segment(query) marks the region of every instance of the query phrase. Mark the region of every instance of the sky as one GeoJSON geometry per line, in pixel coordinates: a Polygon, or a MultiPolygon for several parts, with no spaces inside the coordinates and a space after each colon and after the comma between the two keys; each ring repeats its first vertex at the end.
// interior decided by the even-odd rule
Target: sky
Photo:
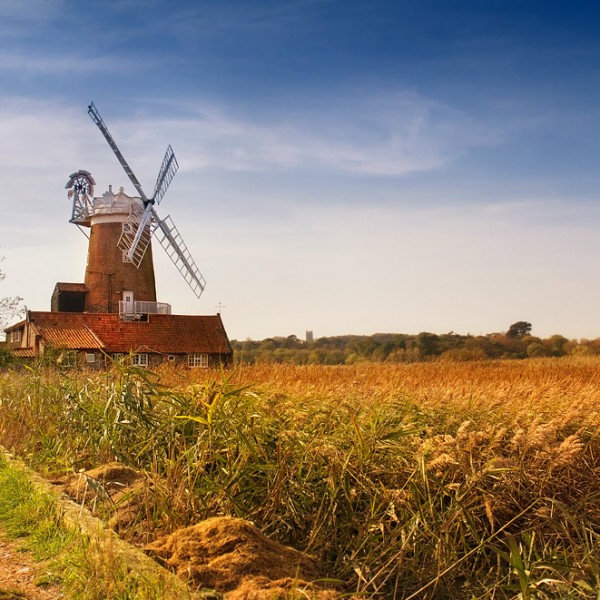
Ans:
{"type": "Polygon", "coordinates": [[[230,339],[260,339],[313,332],[314,337],[385,332],[482,334],[506,331],[516,320],[532,322],[533,335],[600,338],[600,5],[587,2],[376,0],[87,0],[0,0],[0,256],[4,256],[0,297],[20,295],[29,310],[48,310],[55,282],[83,282],[88,241],[73,224],[65,186],[70,174],[82,168],[92,173],[99,196],[111,185],[133,195],[134,189],[86,109],[92,100],[145,190],[150,195],[167,145],[174,148],[180,168],[157,211],[161,219],[170,214],[208,284],[199,301],[159,247],[154,250],[158,300],[171,303],[175,314],[221,314],[230,339]]]}

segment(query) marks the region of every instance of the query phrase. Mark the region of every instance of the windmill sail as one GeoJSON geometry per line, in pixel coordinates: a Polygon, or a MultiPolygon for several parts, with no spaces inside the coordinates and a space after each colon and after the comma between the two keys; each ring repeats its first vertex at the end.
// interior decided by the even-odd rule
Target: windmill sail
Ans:
{"type": "Polygon", "coordinates": [[[93,103],[91,103],[88,108],[88,113],[92,119],[96,124],[104,136],[117,158],[126,173],[143,200],[145,205],[148,203],[148,199],[145,194],[137,178],[121,153],[99,113],[93,103]]]}
{"type": "Polygon", "coordinates": [[[167,148],[157,179],[152,198],[147,197],[135,175],[116,144],[95,106],[92,102],[88,108],[88,113],[100,130],[143,201],[143,207],[132,205],[128,219],[123,224],[123,230],[117,244],[124,254],[124,259],[139,267],[150,244],[151,233],[153,233],[194,293],[199,298],[205,288],[205,282],[179,232],[168,215],[164,221],[159,218],[154,208],[155,204],[160,203],[179,167],[171,146],[167,148]]]}

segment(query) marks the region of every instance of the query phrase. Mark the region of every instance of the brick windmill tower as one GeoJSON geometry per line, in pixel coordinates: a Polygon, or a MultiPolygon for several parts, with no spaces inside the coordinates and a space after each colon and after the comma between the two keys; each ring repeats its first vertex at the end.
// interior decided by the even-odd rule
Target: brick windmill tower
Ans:
{"type": "Polygon", "coordinates": [[[89,172],[81,170],[71,175],[67,184],[68,194],[73,203],[71,222],[77,225],[90,228],[88,255],[84,287],[79,290],[58,289],[57,294],[62,292],[63,304],[74,301],[83,312],[99,313],[142,314],[164,312],[167,306],[157,302],[151,240],[153,233],[198,298],[202,294],[205,282],[171,218],[160,219],[155,209],[162,199],[178,169],[178,164],[172,149],[168,147],[158,175],[152,196],[148,197],[114,141],[95,106],[91,104],[87,111],[104,136],[140,196],[127,196],[122,187],[115,195],[111,188],[100,197],[94,197],[94,180],[89,172]]]}

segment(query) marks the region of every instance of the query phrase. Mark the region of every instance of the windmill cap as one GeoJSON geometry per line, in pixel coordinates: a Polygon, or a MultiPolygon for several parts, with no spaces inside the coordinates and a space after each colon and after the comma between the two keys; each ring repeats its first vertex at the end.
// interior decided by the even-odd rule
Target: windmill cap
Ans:
{"type": "Polygon", "coordinates": [[[93,201],[93,217],[104,215],[124,215],[128,216],[132,211],[143,211],[144,207],[143,201],[139,197],[126,195],[122,186],[116,195],[112,190],[112,186],[109,186],[109,190],[105,192],[101,197],[95,197],[93,201]]]}

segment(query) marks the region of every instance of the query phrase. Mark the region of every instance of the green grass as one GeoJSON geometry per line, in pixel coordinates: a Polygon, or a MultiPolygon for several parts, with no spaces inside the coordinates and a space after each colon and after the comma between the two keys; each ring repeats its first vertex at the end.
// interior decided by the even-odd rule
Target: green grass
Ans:
{"type": "Polygon", "coordinates": [[[73,527],[65,526],[61,517],[60,503],[50,494],[37,488],[31,481],[27,472],[8,462],[0,455],[0,525],[10,538],[18,540],[22,549],[30,553],[36,562],[44,564],[36,584],[40,586],[58,584],[66,597],[75,600],[146,600],[184,597],[168,589],[161,575],[151,576],[131,570],[127,563],[110,543],[110,537],[102,536],[95,538],[84,535],[73,527]]]}
{"type": "Polygon", "coordinates": [[[62,581],[69,569],[83,559],[83,548],[78,544],[76,533],[61,526],[54,500],[34,487],[24,472],[9,465],[5,459],[0,456],[0,525],[10,538],[19,539],[21,547],[32,554],[36,562],[45,562],[44,569],[46,575],[39,581],[40,585],[62,581]]]}

